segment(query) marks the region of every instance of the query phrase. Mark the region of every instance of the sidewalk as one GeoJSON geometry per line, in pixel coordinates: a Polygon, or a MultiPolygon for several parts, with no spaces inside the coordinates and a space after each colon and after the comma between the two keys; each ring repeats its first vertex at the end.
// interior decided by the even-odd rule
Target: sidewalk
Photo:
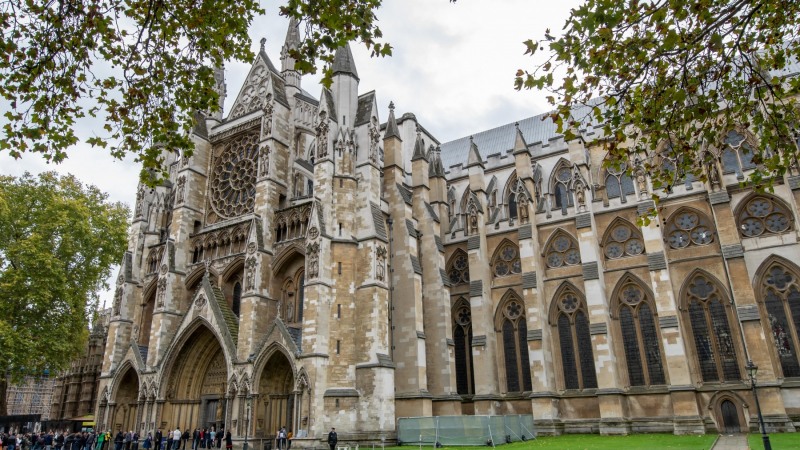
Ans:
{"type": "Polygon", "coordinates": [[[712,448],[714,450],[749,450],[747,439],[747,434],[735,434],[733,435],[721,435],[712,448]]]}

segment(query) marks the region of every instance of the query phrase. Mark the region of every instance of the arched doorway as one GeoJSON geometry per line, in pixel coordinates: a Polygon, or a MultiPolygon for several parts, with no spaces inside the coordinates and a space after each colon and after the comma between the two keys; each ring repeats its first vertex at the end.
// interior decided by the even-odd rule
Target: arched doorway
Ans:
{"type": "Polygon", "coordinates": [[[258,394],[254,402],[255,432],[256,436],[273,437],[281,426],[286,426],[288,430],[297,430],[294,422],[295,412],[295,406],[298,401],[294,391],[295,380],[291,363],[283,353],[276,350],[267,360],[260,377],[258,394]]]}
{"type": "Polygon", "coordinates": [[[113,401],[114,403],[114,410],[112,419],[109,425],[115,430],[122,430],[126,431],[135,429],[137,420],[138,404],[139,382],[138,375],[133,367],[129,366],[124,372],[116,390],[113,401]]]}
{"type": "Polygon", "coordinates": [[[720,413],[722,421],[722,432],[726,434],[731,434],[740,433],[741,429],[738,410],[732,400],[726,399],[720,403],[720,413]]]}
{"type": "Polygon", "coordinates": [[[225,355],[215,335],[205,326],[200,325],[184,341],[183,347],[179,352],[169,372],[165,403],[161,419],[161,428],[168,429],[178,426],[183,430],[198,428],[214,428],[219,431],[224,427],[226,406],[225,396],[228,373],[225,355]]]}

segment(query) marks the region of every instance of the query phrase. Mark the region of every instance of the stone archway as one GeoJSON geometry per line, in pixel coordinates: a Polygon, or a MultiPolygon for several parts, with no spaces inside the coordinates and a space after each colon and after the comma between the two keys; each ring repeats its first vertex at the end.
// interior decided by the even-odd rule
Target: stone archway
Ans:
{"type": "Polygon", "coordinates": [[[254,400],[253,406],[254,424],[256,436],[274,437],[281,426],[286,426],[288,430],[296,430],[294,421],[295,413],[295,406],[298,400],[296,396],[294,375],[292,365],[284,353],[276,351],[267,359],[258,382],[258,394],[254,400]]]}
{"type": "Polygon", "coordinates": [[[205,326],[198,326],[185,340],[168,372],[168,381],[163,409],[161,415],[160,425],[162,429],[171,429],[177,426],[182,430],[198,428],[214,428],[218,430],[223,429],[227,405],[225,396],[228,374],[227,364],[223,350],[216,336],[205,326]]]}
{"type": "Polygon", "coordinates": [[[115,390],[113,401],[114,406],[112,416],[109,425],[115,431],[120,430],[127,431],[136,429],[138,408],[139,392],[139,378],[137,372],[132,366],[128,366],[125,370],[115,390]]]}

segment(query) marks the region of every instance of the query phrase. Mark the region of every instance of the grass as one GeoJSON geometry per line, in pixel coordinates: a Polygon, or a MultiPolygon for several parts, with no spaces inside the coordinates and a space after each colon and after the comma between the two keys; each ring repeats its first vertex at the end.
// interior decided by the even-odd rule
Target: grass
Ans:
{"type": "MultiPolygon", "coordinates": [[[[521,442],[497,446],[498,450],[548,449],[569,450],[604,450],[637,449],[654,450],[659,449],[704,450],[710,449],[716,439],[716,435],[698,435],[679,436],[668,434],[637,434],[625,436],[608,436],[577,434],[573,435],[551,436],[541,437],[533,441],[521,442]]],[[[475,450],[487,447],[461,446],[446,446],[445,450],[475,450]]],[[[391,447],[392,450],[411,450],[419,447],[410,445],[401,447],[391,447]]],[[[775,447],[779,448],[791,448],[789,447],[775,447]]],[[[430,449],[430,446],[422,448],[430,449]]]]}
{"type": "MultiPolygon", "coordinates": [[[[794,433],[774,433],[769,435],[770,441],[772,448],[776,450],[783,449],[787,449],[800,448],[800,434],[794,433]]],[[[748,435],[748,444],[752,450],[763,450],[763,447],[761,434],[754,434],[752,433],[748,435]]]]}

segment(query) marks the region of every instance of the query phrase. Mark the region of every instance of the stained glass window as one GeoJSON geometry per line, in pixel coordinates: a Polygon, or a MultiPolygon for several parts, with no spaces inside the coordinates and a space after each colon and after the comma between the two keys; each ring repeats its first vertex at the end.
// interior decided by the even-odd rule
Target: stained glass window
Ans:
{"type": "Polygon", "coordinates": [[[231,218],[253,211],[255,200],[255,186],[258,158],[258,134],[250,134],[239,137],[228,142],[215,155],[209,184],[210,188],[210,205],[220,218],[231,218]]]}
{"type": "Polygon", "coordinates": [[[641,255],[644,251],[644,243],[640,232],[630,224],[621,220],[612,223],[611,228],[607,233],[603,243],[604,251],[605,256],[609,259],[616,259],[624,257],[641,255]]]}
{"type": "Polygon", "coordinates": [[[525,319],[523,303],[516,295],[511,295],[501,306],[501,311],[503,347],[506,376],[506,382],[507,392],[531,391],[531,377],[527,345],[527,329],[525,319]]]}
{"type": "Polygon", "coordinates": [[[729,322],[724,296],[715,283],[702,274],[698,274],[688,281],[686,292],[687,297],[689,319],[694,339],[696,353],[702,379],[706,382],[717,381],[734,381],[740,379],[740,370],[737,357],[735,338],[729,322]]]}
{"type": "Polygon", "coordinates": [[[800,331],[800,286],[794,273],[789,271],[784,265],[775,263],[766,271],[761,281],[761,288],[764,293],[763,305],[774,347],[779,360],[784,377],[800,377],[800,362],[797,355],[798,341],[798,331],[800,331]]]}
{"type": "Polygon", "coordinates": [[[709,221],[705,215],[693,209],[687,208],[682,208],[671,215],[665,228],[665,238],[670,247],[674,249],[680,249],[692,246],[703,246],[713,243],[715,239],[715,233],[709,221]]]}
{"type": "Polygon", "coordinates": [[[742,237],[757,237],[762,235],[779,234],[793,229],[793,221],[792,216],[784,206],[775,199],[765,196],[755,196],[746,202],[744,206],[738,214],[738,227],[742,237]]]}
{"type": "Polygon", "coordinates": [[[505,241],[500,246],[496,252],[492,262],[495,277],[503,277],[522,273],[521,272],[521,262],[518,249],[512,242],[505,241]]]}
{"type": "Polygon", "coordinates": [[[557,299],[558,317],[556,323],[558,331],[564,385],[565,389],[576,389],[597,388],[597,383],[589,324],[585,303],[571,288],[565,288],[557,299]]]}
{"type": "Polygon", "coordinates": [[[623,202],[625,201],[625,197],[635,193],[633,181],[626,171],[628,167],[626,163],[623,163],[620,167],[610,166],[607,169],[607,174],[605,180],[605,185],[607,196],[609,199],[621,197],[623,202]]]}
{"type": "Polygon", "coordinates": [[[464,251],[459,249],[454,254],[451,258],[447,268],[447,271],[450,282],[453,286],[469,283],[469,271],[468,256],[464,251]]]}
{"type": "Polygon", "coordinates": [[[553,268],[581,264],[581,259],[580,252],[574,239],[569,235],[560,231],[556,231],[557,235],[552,239],[547,249],[545,256],[547,266],[553,268]]]}
{"type": "Polygon", "coordinates": [[[650,304],[651,300],[644,292],[640,285],[630,279],[624,278],[620,281],[621,285],[618,296],[619,310],[619,320],[630,386],[640,386],[665,384],[659,340],[655,326],[655,321],[650,304]]]}
{"type": "Polygon", "coordinates": [[[741,177],[743,170],[749,170],[757,167],[753,162],[754,148],[747,140],[745,135],[735,130],[732,130],[728,132],[723,140],[725,146],[722,152],[721,156],[724,174],[734,173],[741,177]]]}
{"type": "Polygon", "coordinates": [[[553,184],[552,191],[555,195],[555,206],[560,209],[561,209],[563,214],[566,214],[567,208],[574,205],[573,194],[569,188],[569,184],[572,179],[572,173],[571,168],[566,165],[561,165],[561,167],[556,169],[553,184]]]}
{"type": "Polygon", "coordinates": [[[473,369],[471,347],[472,341],[471,312],[469,304],[466,300],[462,298],[457,302],[453,312],[453,338],[455,346],[455,355],[456,377],[457,392],[462,395],[474,394],[474,373],[473,369]]]}

